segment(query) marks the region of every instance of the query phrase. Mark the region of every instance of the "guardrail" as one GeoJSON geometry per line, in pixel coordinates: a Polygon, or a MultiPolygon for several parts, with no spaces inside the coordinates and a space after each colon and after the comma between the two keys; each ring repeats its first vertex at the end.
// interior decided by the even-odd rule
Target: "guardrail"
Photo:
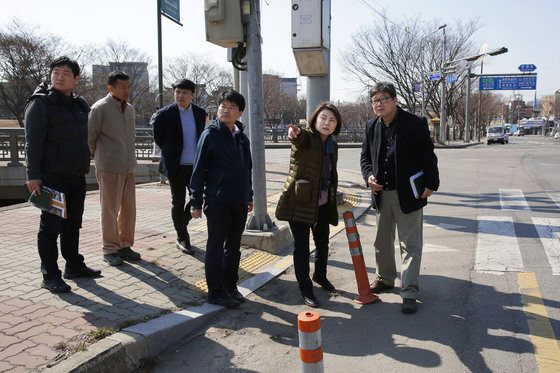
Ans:
{"type": "MultiPolygon", "coordinates": [[[[0,161],[8,161],[8,166],[22,166],[25,159],[25,132],[23,128],[0,128],[0,161]]],[[[136,157],[139,160],[155,160],[160,158],[154,154],[154,146],[152,132],[152,128],[138,128],[136,131],[135,145],[136,157]]],[[[289,143],[287,135],[288,130],[285,128],[276,128],[272,129],[268,128],[264,132],[264,136],[265,142],[280,143],[289,143]]],[[[337,142],[355,143],[363,141],[364,133],[363,129],[344,129],[336,138],[337,142]]]]}

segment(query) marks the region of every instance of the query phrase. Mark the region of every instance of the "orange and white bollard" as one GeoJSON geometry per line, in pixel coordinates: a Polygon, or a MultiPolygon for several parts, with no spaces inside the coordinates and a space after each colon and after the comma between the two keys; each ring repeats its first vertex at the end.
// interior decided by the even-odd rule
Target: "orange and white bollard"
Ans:
{"type": "Polygon", "coordinates": [[[355,222],[353,211],[346,211],[343,215],[349,247],[351,255],[358,287],[359,296],[354,299],[355,302],[361,304],[367,304],[376,301],[379,297],[375,294],[371,293],[368,277],[359,236],[355,222]]]}
{"type": "Polygon", "coordinates": [[[306,311],[298,314],[298,325],[299,345],[301,365],[301,373],[321,373],[324,371],[323,362],[323,355],[321,331],[320,320],[320,315],[314,311],[306,311]]]}

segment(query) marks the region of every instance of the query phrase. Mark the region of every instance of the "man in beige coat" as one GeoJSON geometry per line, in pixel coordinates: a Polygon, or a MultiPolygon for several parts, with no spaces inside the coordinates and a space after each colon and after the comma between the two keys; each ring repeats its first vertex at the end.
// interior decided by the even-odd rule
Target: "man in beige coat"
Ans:
{"type": "Polygon", "coordinates": [[[101,223],[103,259],[111,266],[117,266],[123,264],[123,258],[129,260],[138,260],[142,256],[130,248],[134,243],[134,238],[136,215],[135,186],[135,176],[134,171],[136,166],[135,147],[135,111],[132,105],[128,103],[130,92],[130,77],[122,71],[114,71],[108,74],[108,84],[109,94],[95,103],[89,115],[88,126],[88,145],[95,163],[97,180],[100,188],[101,218],[101,223]]]}

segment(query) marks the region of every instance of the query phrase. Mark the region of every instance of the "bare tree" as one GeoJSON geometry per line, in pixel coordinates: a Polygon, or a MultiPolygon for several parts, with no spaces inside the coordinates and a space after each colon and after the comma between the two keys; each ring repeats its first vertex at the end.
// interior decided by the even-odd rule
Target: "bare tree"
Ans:
{"type": "Polygon", "coordinates": [[[282,86],[282,80],[280,76],[272,73],[265,73],[263,76],[263,100],[265,125],[275,128],[283,121],[283,114],[286,107],[285,104],[289,96],[282,86]]]}
{"type": "MultiPolygon", "coordinates": [[[[231,88],[233,85],[231,73],[213,61],[206,55],[191,53],[170,59],[169,63],[165,66],[164,80],[165,86],[170,87],[177,80],[186,78],[194,82],[196,86],[195,97],[192,102],[204,108],[207,108],[215,104],[215,100],[218,92],[231,88]]],[[[172,101],[172,96],[170,93],[168,100],[172,101]]]]}
{"type": "Polygon", "coordinates": [[[63,43],[59,37],[40,31],[38,27],[26,25],[17,19],[14,19],[0,31],[0,97],[3,107],[15,116],[20,126],[24,126],[23,118],[25,102],[39,84],[49,79],[49,64],[59,53],[63,43]]]}
{"type": "MultiPolygon", "coordinates": [[[[394,83],[399,97],[399,102],[406,110],[420,112],[422,95],[414,89],[420,81],[424,80],[424,90],[428,92],[427,105],[427,113],[430,118],[437,115],[441,102],[440,81],[426,81],[426,73],[434,71],[440,71],[443,51],[443,42],[441,33],[432,33],[440,25],[436,22],[429,24],[422,23],[419,17],[403,20],[406,27],[395,24],[386,17],[381,16],[373,22],[374,26],[364,27],[353,36],[351,43],[341,57],[341,61],[346,70],[352,74],[368,88],[376,82],[386,80],[394,83]]],[[[454,26],[447,26],[446,61],[458,60],[463,57],[474,54],[474,47],[471,39],[478,26],[478,20],[464,24],[458,20],[454,26]]],[[[446,97],[447,107],[454,109],[459,101],[464,99],[464,91],[460,89],[464,79],[464,73],[461,79],[450,88],[446,97]]],[[[454,115],[454,110],[447,110],[450,115],[454,115]]]]}

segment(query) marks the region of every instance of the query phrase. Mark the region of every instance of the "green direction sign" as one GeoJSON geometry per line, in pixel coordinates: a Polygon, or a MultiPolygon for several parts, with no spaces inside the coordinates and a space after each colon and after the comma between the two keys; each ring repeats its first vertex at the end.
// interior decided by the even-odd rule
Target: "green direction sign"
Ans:
{"type": "Polygon", "coordinates": [[[536,86],[537,76],[497,76],[495,77],[481,77],[479,80],[479,91],[490,90],[535,90],[536,86]]]}
{"type": "Polygon", "coordinates": [[[161,8],[163,13],[164,13],[171,18],[172,18],[177,21],[176,22],[180,23],[180,0],[161,0],[161,8]]]}

